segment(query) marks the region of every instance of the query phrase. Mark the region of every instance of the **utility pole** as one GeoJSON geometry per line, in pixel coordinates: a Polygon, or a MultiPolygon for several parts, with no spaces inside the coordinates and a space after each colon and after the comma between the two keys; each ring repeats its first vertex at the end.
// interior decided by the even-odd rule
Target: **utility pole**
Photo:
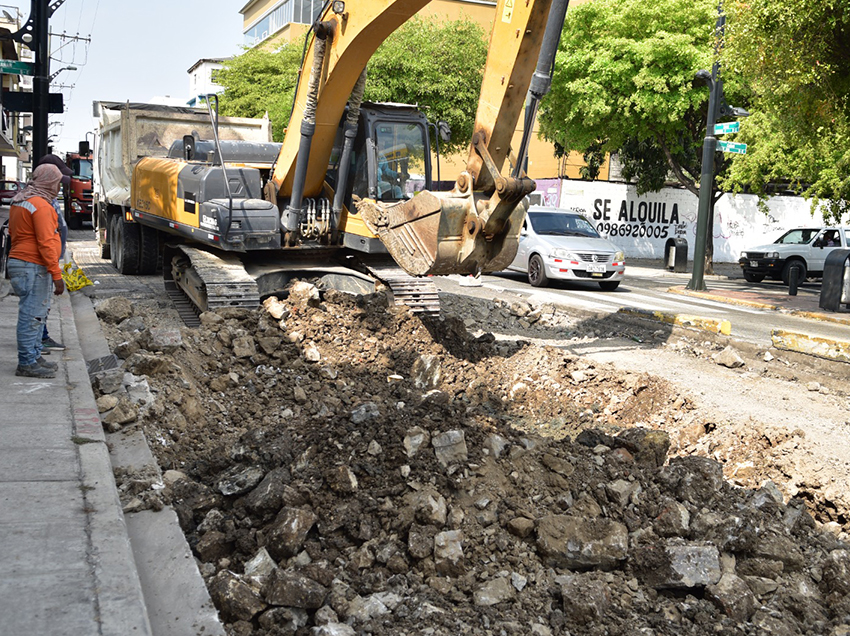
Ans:
{"type": "Polygon", "coordinates": [[[715,60],[711,72],[702,69],[696,73],[696,79],[706,82],[709,88],[709,99],[706,132],[703,145],[700,182],[697,227],[694,250],[693,276],[685,288],[696,291],[704,291],[706,287],[704,281],[705,264],[709,222],[711,213],[711,201],[713,196],[715,156],[718,146],[715,127],[719,116],[741,117],[750,115],[745,109],[731,106],[726,103],[723,91],[723,82],[720,78],[719,56],[725,30],[725,15],[722,10],[722,0],[718,6],[718,16],[716,24],[716,35],[717,39],[715,60]]]}
{"type": "Polygon", "coordinates": [[[33,81],[33,165],[43,156],[47,154],[48,136],[49,54],[49,31],[48,24],[51,13],[48,4],[48,0],[32,0],[32,10],[31,17],[34,29],[34,38],[30,48],[35,52],[35,71],[33,81]]]}

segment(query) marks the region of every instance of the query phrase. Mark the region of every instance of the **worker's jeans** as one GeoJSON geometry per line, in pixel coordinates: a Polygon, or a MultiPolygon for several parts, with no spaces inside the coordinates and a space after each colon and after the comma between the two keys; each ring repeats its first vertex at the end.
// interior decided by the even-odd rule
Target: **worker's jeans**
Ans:
{"type": "Polygon", "coordinates": [[[16,259],[10,258],[8,262],[8,271],[12,287],[19,300],[17,327],[17,339],[18,365],[25,366],[34,364],[41,355],[42,332],[50,305],[52,286],[52,277],[44,266],[16,259]]]}

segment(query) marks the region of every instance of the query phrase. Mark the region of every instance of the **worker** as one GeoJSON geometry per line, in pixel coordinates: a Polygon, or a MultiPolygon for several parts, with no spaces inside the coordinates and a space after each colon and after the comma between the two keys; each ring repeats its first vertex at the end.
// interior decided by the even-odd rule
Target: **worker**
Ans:
{"type": "Polygon", "coordinates": [[[12,287],[19,300],[16,338],[18,358],[17,376],[41,378],[54,378],[58,365],[46,361],[42,356],[41,338],[50,304],[51,281],[54,295],[60,295],[65,291],[59,264],[61,240],[56,212],[51,202],[57,197],[62,177],[60,169],[52,164],[36,166],[28,185],[12,199],[9,215],[9,226],[12,244],[7,269],[12,287]]]}
{"type": "Polygon", "coordinates": [[[399,179],[403,174],[390,168],[388,160],[384,153],[379,153],[377,177],[378,179],[378,198],[381,199],[387,198],[398,199],[402,198],[402,190],[399,179]]]}
{"type": "MultiPolygon", "coordinates": [[[[65,186],[70,186],[70,178],[73,172],[62,160],[61,158],[54,154],[47,154],[40,159],[37,165],[48,164],[55,165],[62,173],[61,185],[65,186]]],[[[61,240],[61,248],[60,261],[64,259],[66,248],[68,231],[68,227],[64,217],[59,207],[58,198],[55,198],[52,203],[57,215],[61,240]]],[[[60,342],[53,339],[49,334],[47,321],[45,321],[42,337],[42,352],[59,351],[64,351],[66,347],[60,342]]]]}

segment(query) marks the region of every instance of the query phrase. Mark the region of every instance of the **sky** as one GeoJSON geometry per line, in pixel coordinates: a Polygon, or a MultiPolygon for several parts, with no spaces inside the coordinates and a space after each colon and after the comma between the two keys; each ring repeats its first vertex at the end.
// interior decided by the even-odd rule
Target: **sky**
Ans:
{"type": "MultiPolygon", "coordinates": [[[[51,73],[70,65],[79,69],[62,71],[51,83],[51,92],[63,92],[66,113],[50,116],[50,132],[55,153],[74,151],[87,132],[95,130],[97,121],[92,117],[92,101],[125,101],[146,102],[157,95],[189,99],[189,68],[200,59],[236,55],[242,51],[242,17],[239,11],[247,0],[66,0],[50,19],[50,33],[90,38],[90,42],[74,41],[55,36],[51,38],[51,73]]],[[[13,14],[16,7],[20,12],[22,26],[31,14],[31,1],[0,0],[0,8],[13,14]]]]}

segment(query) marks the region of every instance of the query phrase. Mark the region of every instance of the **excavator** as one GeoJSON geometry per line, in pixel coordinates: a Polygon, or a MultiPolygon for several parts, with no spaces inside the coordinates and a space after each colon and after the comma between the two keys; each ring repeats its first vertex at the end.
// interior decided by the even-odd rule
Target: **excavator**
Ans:
{"type": "Polygon", "coordinates": [[[306,37],[302,69],[287,130],[282,145],[219,140],[217,100],[208,100],[214,139],[202,140],[191,134],[175,141],[167,157],[143,157],[132,169],[131,207],[110,220],[107,231],[113,258],[118,254],[121,273],[142,273],[161,266],[167,289],[187,295],[197,312],[224,306],[254,306],[296,276],[323,270],[330,285],[374,285],[374,278],[389,286],[395,299],[422,313],[440,311],[432,275],[476,274],[504,270],[513,259],[533,183],[523,170],[539,98],[547,92],[568,0],[498,0],[474,129],[466,165],[449,190],[433,190],[429,121],[414,106],[364,102],[367,63],[381,42],[424,7],[430,0],[334,0],[326,2],[306,37]],[[511,140],[524,107],[526,122],[522,144],[511,154],[511,140]]]}

